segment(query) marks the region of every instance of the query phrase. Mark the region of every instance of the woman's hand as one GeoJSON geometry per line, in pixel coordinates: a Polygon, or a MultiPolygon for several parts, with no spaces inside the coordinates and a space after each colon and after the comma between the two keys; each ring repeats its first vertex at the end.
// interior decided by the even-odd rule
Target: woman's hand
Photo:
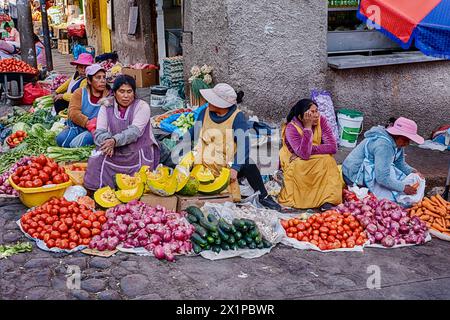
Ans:
{"type": "Polygon", "coordinates": [[[62,97],[65,95],[61,94],[58,94],[54,95],[54,101],[60,100],[64,98],[62,97]]]}
{"type": "Polygon", "coordinates": [[[114,153],[115,143],[116,143],[115,139],[111,138],[110,139],[106,139],[102,144],[100,148],[100,151],[104,153],[106,156],[111,157],[114,153]]]}
{"type": "Polygon", "coordinates": [[[314,121],[314,118],[310,111],[306,111],[304,114],[302,121],[303,124],[305,128],[307,128],[311,129],[313,125],[314,121]]]}
{"type": "Polygon", "coordinates": [[[408,195],[415,195],[417,193],[417,189],[414,187],[410,185],[406,185],[404,189],[404,193],[408,195]]]}
{"type": "Polygon", "coordinates": [[[235,182],[236,181],[238,177],[238,173],[235,169],[231,169],[230,172],[230,180],[231,182],[235,182]]]}

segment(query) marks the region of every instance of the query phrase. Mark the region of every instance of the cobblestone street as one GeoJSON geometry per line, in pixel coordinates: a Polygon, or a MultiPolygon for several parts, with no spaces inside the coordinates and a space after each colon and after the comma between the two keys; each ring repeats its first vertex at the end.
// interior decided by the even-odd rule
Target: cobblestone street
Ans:
{"type": "MultiPolygon", "coordinates": [[[[444,254],[450,247],[446,242],[434,238],[424,246],[389,250],[383,249],[367,249],[362,253],[324,253],[301,251],[279,244],[269,254],[257,259],[236,258],[218,261],[210,261],[200,257],[181,257],[174,263],[161,262],[152,257],[143,257],[120,253],[110,258],[93,257],[78,253],[70,255],[49,253],[38,249],[33,243],[33,252],[13,256],[0,260],[0,300],[15,299],[19,300],[42,299],[182,299],[334,299],[450,299],[450,272],[449,267],[450,257],[444,254]],[[75,270],[77,265],[81,272],[81,290],[69,290],[67,286],[67,275],[71,275],[70,270],[75,270]],[[373,282],[370,277],[378,267],[380,272],[381,289],[367,289],[373,282]]],[[[26,209],[20,203],[2,202],[0,209],[0,242],[26,241],[15,222],[26,209]]]]}

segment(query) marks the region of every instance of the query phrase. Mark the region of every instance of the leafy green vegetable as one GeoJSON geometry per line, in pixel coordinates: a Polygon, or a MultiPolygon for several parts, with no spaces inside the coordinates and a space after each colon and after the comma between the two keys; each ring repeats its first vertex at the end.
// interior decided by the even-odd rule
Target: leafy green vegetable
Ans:
{"type": "Polygon", "coordinates": [[[85,161],[90,157],[91,153],[95,146],[85,146],[87,147],[71,148],[55,147],[51,147],[47,148],[46,153],[47,156],[53,159],[57,162],[81,161],[85,161]]]}
{"type": "Polygon", "coordinates": [[[12,132],[14,133],[18,131],[23,131],[27,132],[31,129],[30,128],[26,123],[22,122],[17,122],[12,128],[12,132]]]}
{"type": "Polygon", "coordinates": [[[32,251],[32,247],[31,243],[27,242],[19,242],[14,245],[0,245],[0,258],[6,258],[10,256],[15,254],[27,252],[31,252],[32,251]]]}

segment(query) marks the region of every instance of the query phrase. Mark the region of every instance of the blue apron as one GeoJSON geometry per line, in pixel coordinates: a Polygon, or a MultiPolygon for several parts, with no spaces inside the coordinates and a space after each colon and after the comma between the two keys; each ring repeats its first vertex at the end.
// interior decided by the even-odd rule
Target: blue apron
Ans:
{"type": "MultiPolygon", "coordinates": [[[[391,143],[391,142],[387,137],[381,136],[377,136],[369,139],[368,140],[365,145],[365,156],[358,173],[355,185],[362,184],[363,181],[365,185],[378,199],[387,199],[391,201],[396,201],[399,193],[386,188],[382,186],[376,182],[375,173],[375,165],[373,161],[374,160],[370,160],[368,149],[369,142],[374,141],[381,138],[391,143]]],[[[407,177],[403,172],[396,167],[394,163],[398,159],[401,154],[401,150],[397,149],[395,157],[390,169],[391,177],[394,176],[398,180],[402,180],[407,177]]]]}

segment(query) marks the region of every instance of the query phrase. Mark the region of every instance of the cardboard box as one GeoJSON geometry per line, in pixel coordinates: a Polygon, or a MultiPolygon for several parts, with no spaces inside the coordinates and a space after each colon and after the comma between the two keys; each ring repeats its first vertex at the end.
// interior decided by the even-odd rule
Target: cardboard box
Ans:
{"type": "Polygon", "coordinates": [[[169,210],[176,211],[177,209],[178,199],[176,196],[164,197],[159,196],[154,194],[146,194],[139,200],[153,207],[160,205],[164,207],[169,210]]]}
{"type": "Polygon", "coordinates": [[[218,203],[233,202],[232,194],[228,193],[221,193],[223,194],[208,196],[202,195],[198,195],[190,197],[186,196],[181,196],[177,195],[178,201],[177,212],[181,212],[190,206],[196,206],[200,208],[207,202],[214,203],[218,203]]]}
{"type": "Polygon", "coordinates": [[[156,79],[156,70],[152,69],[145,69],[141,70],[126,67],[122,69],[122,73],[126,75],[128,75],[132,77],[136,80],[136,84],[138,88],[151,87],[149,86],[155,85],[157,84],[156,79]]]}

